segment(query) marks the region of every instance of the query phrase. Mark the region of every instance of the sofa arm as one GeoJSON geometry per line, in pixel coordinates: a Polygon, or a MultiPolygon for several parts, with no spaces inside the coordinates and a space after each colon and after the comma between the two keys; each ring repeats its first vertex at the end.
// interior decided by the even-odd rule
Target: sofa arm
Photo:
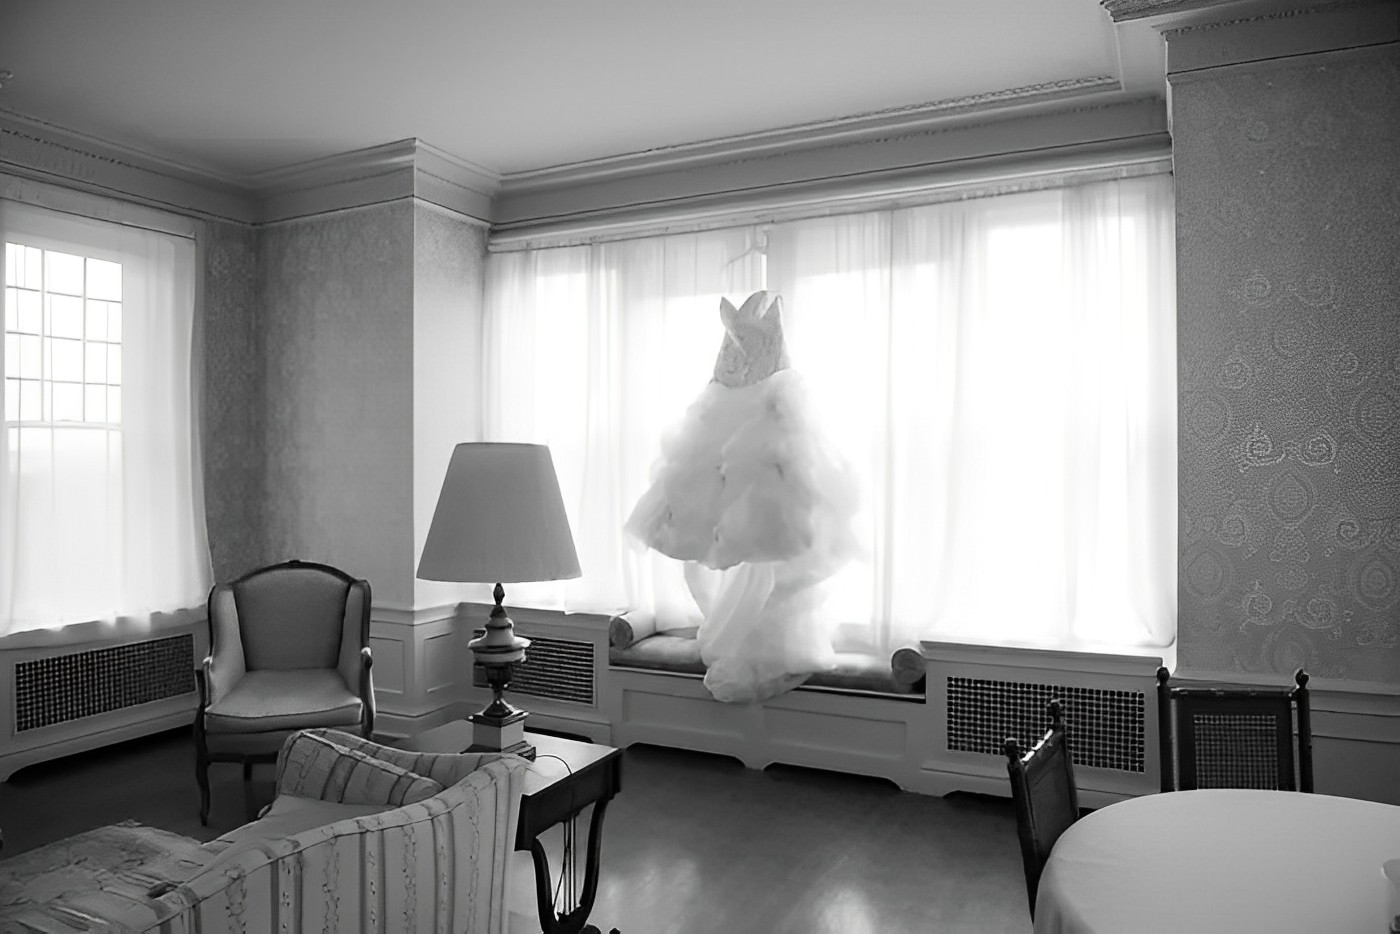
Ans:
{"type": "Polygon", "coordinates": [[[321,729],[310,731],[322,734],[332,741],[348,748],[357,750],[378,759],[389,762],[414,773],[432,778],[445,786],[452,784],[487,763],[505,758],[518,758],[510,754],[498,752],[446,753],[409,752],[331,729],[321,729]]]}
{"type": "Polygon", "coordinates": [[[510,913],[507,899],[514,836],[524,778],[525,760],[512,756],[487,764],[432,799],[227,850],[199,874],[162,897],[172,930],[223,930],[235,915],[247,930],[336,930],[451,931],[472,934],[505,934],[510,913]]]}
{"type": "Polygon", "coordinates": [[[393,763],[341,745],[326,735],[329,731],[306,730],[294,734],[285,741],[278,757],[276,779],[277,793],[349,804],[370,804],[396,807],[422,800],[439,793],[445,788],[443,784],[393,763]]]}

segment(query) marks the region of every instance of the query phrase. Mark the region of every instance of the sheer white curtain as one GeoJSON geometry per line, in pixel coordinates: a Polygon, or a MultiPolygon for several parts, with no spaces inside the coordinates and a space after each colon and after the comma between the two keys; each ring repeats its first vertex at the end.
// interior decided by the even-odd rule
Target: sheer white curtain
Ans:
{"type": "Polygon", "coordinates": [[[700,616],[684,583],[679,563],[641,548],[625,537],[621,525],[645,486],[663,434],[709,379],[719,337],[718,298],[761,288],[762,256],[751,230],[725,231],[492,255],[488,270],[484,373],[485,433],[487,440],[547,443],[551,449],[584,574],[580,580],[553,584],[514,584],[509,590],[509,602],[575,611],[655,613],[667,627],[696,625],[700,616]]]}
{"type": "Polygon", "coordinates": [[[841,647],[882,651],[918,638],[1090,649],[1169,644],[1175,633],[1175,332],[1171,178],[1158,176],[692,235],[493,255],[488,282],[486,405],[488,439],[545,441],[555,450],[585,577],[547,595],[514,588],[526,600],[576,610],[655,612],[661,626],[694,624],[697,615],[674,561],[635,551],[622,537],[620,526],[644,488],[661,435],[705,384],[722,334],[717,312],[719,292],[736,301],[760,286],[781,293],[792,364],[806,376],[830,431],[861,478],[865,503],[858,521],[867,555],[832,581],[828,611],[843,622],[841,647]]]}
{"type": "Polygon", "coordinates": [[[4,443],[0,461],[0,634],[117,618],[141,626],[154,615],[201,606],[211,578],[192,405],[191,374],[194,313],[194,243],[188,239],[0,200],[0,232],[6,245],[4,443]]]}

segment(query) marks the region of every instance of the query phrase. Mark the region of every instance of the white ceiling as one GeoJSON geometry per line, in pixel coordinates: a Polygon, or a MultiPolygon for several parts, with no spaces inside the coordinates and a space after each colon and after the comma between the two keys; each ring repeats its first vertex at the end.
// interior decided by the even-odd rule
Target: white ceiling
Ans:
{"type": "Polygon", "coordinates": [[[943,100],[1104,74],[1121,80],[1125,92],[1164,91],[1162,41],[1145,25],[1114,26],[1095,0],[401,0],[0,0],[0,69],[14,73],[0,92],[0,107],[230,179],[241,179],[310,159],[412,137],[502,174],[943,100]]]}

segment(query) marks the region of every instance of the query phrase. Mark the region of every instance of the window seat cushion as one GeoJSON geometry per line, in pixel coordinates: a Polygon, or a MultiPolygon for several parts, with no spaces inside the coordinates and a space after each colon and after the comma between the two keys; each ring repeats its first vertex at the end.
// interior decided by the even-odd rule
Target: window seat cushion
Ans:
{"type": "MultiPolygon", "coordinates": [[[[900,658],[892,668],[891,660],[873,654],[837,652],[837,666],[831,670],[814,674],[796,690],[821,690],[848,693],[889,695],[905,699],[922,699],[924,694],[924,678],[897,677],[900,658]]],[[[699,646],[692,629],[670,631],[647,636],[625,647],[614,645],[609,649],[609,662],[612,667],[661,671],[703,677],[707,668],[701,660],[699,646]]],[[[896,656],[913,650],[900,649],[896,656]]]]}

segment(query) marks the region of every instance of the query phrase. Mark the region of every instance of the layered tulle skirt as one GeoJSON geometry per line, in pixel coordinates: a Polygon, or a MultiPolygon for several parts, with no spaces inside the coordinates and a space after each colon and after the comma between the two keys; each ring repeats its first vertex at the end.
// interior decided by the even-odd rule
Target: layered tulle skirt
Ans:
{"type": "Polygon", "coordinates": [[[625,526],[643,544],[686,563],[686,578],[704,618],[697,634],[711,692],[721,700],[763,700],[832,665],[831,632],[836,621],[823,614],[822,583],[859,552],[850,524],[858,506],[857,487],[850,470],[823,432],[799,373],[786,368],[752,385],[734,388],[711,382],[664,442],[650,488],[642,495],[625,526]]]}

